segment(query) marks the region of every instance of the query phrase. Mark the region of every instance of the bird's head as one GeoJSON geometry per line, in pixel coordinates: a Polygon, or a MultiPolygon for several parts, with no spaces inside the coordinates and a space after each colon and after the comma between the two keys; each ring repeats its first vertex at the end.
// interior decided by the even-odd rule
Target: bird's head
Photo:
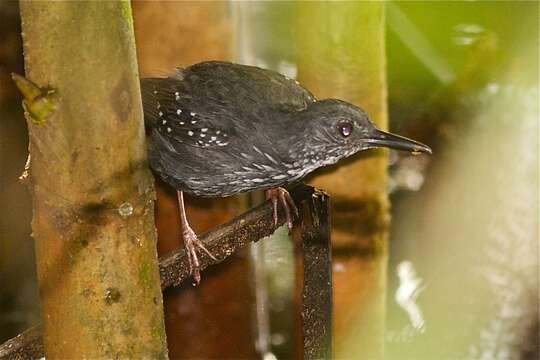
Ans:
{"type": "Polygon", "coordinates": [[[347,102],[331,99],[326,99],[311,104],[302,114],[303,121],[308,121],[310,125],[306,127],[304,135],[305,147],[303,152],[314,153],[324,165],[332,164],[355,153],[366,149],[383,147],[407,151],[414,153],[432,153],[431,149],[422,143],[377,129],[365,111],[347,102]]]}

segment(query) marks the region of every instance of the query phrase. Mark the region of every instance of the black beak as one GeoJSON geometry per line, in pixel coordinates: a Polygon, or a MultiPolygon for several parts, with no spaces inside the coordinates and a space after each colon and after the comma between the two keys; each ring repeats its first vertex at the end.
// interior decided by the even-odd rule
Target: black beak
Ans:
{"type": "Polygon", "coordinates": [[[425,153],[432,154],[431,148],[426,145],[416,141],[400,136],[389,133],[376,129],[375,128],[375,132],[368,138],[363,140],[372,147],[385,147],[400,150],[408,151],[414,154],[421,153],[425,153]]]}

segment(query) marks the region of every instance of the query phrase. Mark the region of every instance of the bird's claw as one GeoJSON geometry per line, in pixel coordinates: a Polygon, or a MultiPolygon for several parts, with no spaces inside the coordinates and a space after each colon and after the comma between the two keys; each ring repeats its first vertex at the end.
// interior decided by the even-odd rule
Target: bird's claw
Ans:
{"type": "Polygon", "coordinates": [[[209,250],[204,246],[203,242],[199,240],[194,231],[190,227],[186,227],[188,228],[183,230],[183,234],[184,246],[187,254],[190,271],[190,273],[193,277],[197,286],[200,282],[201,278],[200,271],[200,264],[199,259],[197,253],[197,249],[201,250],[207,254],[211,259],[216,261],[218,259],[211,254],[209,250]]]}
{"type": "Polygon", "coordinates": [[[277,212],[278,202],[278,198],[285,212],[287,227],[288,225],[289,233],[293,227],[293,217],[292,212],[297,218],[299,214],[298,210],[292,198],[287,190],[280,187],[267,190],[266,195],[267,199],[271,200],[273,207],[273,213],[274,225],[277,226],[278,220],[278,214],[277,212]]]}

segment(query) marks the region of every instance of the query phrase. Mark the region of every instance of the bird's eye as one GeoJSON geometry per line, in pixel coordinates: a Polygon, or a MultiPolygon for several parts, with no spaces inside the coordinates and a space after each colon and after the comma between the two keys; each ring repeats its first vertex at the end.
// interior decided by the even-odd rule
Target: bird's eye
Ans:
{"type": "Polygon", "coordinates": [[[342,122],[338,124],[338,128],[339,132],[343,137],[347,137],[350,136],[353,130],[353,126],[351,123],[347,122],[342,122]]]}

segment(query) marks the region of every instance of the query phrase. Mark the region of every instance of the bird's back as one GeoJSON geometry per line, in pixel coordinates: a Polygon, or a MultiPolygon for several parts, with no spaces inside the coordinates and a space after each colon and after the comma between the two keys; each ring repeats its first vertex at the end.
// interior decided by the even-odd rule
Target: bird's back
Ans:
{"type": "Polygon", "coordinates": [[[159,112],[156,106],[157,99],[167,96],[176,99],[177,105],[182,106],[198,114],[208,113],[214,115],[227,116],[218,120],[222,124],[233,112],[235,117],[242,116],[247,117],[254,121],[263,121],[269,118],[277,111],[300,111],[304,109],[315,100],[311,93],[299,85],[296,81],[276,72],[252,66],[242,65],[218,61],[209,61],[196,64],[184,69],[177,69],[173,75],[167,78],[151,78],[142,80],[143,98],[145,109],[152,110],[147,113],[152,120],[156,119],[159,112]]]}

